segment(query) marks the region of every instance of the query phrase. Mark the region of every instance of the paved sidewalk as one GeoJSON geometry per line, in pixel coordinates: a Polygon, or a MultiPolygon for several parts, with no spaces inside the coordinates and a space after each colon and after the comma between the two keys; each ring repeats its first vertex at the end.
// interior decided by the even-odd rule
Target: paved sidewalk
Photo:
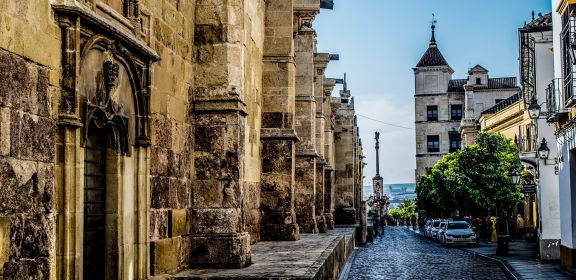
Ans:
{"type": "MultiPolygon", "coordinates": [[[[519,280],[554,279],[576,279],[576,277],[571,276],[560,268],[560,264],[555,262],[546,262],[538,261],[536,257],[536,244],[520,241],[514,241],[510,242],[510,248],[508,256],[500,256],[496,254],[496,244],[482,241],[478,247],[461,247],[462,250],[474,253],[483,256],[501,261],[504,266],[508,269],[512,276],[519,280]]],[[[420,234],[419,228],[414,230],[414,232],[420,234]]]]}
{"type": "Polygon", "coordinates": [[[481,242],[480,246],[476,247],[464,247],[463,250],[489,257],[501,260],[511,271],[514,276],[518,279],[576,279],[570,276],[568,273],[561,270],[559,263],[551,262],[541,262],[536,259],[536,251],[535,244],[521,241],[512,241],[510,244],[509,254],[505,256],[496,255],[496,243],[481,242]]]}

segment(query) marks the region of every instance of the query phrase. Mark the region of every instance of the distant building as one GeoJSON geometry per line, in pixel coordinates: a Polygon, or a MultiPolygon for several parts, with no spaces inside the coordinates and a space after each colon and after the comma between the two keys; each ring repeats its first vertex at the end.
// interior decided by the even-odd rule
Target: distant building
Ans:
{"type": "Polygon", "coordinates": [[[437,46],[435,38],[435,26],[432,24],[432,35],[428,49],[414,69],[415,81],[415,116],[416,138],[416,183],[443,155],[460,149],[463,139],[468,143],[473,143],[475,132],[479,126],[477,120],[481,112],[508,98],[519,91],[515,77],[499,78],[490,78],[486,69],[478,65],[469,70],[467,79],[452,79],[453,70],[448,64],[437,46]]]}
{"type": "Polygon", "coordinates": [[[416,200],[416,183],[402,183],[400,184],[384,184],[384,192],[390,199],[390,203],[389,208],[392,209],[396,208],[400,203],[407,199],[416,200]]]}

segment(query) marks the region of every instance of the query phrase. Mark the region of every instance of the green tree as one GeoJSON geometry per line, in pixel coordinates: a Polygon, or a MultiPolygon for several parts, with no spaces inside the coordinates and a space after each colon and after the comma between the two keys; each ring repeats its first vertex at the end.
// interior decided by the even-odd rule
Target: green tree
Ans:
{"type": "Polygon", "coordinates": [[[514,171],[519,172],[522,168],[518,155],[518,148],[512,141],[499,134],[491,133],[479,133],[475,145],[467,147],[460,151],[446,155],[438,162],[434,166],[429,173],[422,177],[417,186],[417,191],[419,207],[430,212],[444,214],[449,213],[456,209],[470,213],[476,209],[497,208],[502,221],[511,208],[522,199],[520,186],[515,184],[511,180],[511,175],[514,171]]]}
{"type": "Polygon", "coordinates": [[[514,172],[519,172],[523,169],[518,156],[518,148],[511,140],[506,138],[500,134],[488,133],[480,133],[476,140],[476,145],[464,149],[461,153],[458,164],[458,168],[462,175],[464,183],[468,190],[471,200],[480,207],[485,208],[496,208],[499,219],[500,229],[501,233],[508,232],[507,228],[504,228],[505,217],[507,217],[513,206],[522,200],[522,194],[520,186],[512,182],[511,175],[514,172]]]}

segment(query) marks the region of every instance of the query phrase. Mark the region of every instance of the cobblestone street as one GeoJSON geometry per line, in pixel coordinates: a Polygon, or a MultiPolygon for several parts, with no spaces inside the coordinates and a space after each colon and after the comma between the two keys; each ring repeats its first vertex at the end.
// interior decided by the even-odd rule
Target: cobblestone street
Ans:
{"type": "Polygon", "coordinates": [[[498,262],[475,255],[456,248],[444,248],[439,244],[417,235],[404,227],[387,227],[383,236],[376,236],[373,245],[358,248],[356,255],[348,275],[348,280],[363,279],[479,279],[495,280],[500,279],[509,279],[504,270],[498,262]]]}

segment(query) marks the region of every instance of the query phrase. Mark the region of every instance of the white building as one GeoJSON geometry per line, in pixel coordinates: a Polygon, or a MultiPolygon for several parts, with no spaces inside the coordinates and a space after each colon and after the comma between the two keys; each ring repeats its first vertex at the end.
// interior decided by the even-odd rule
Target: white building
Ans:
{"type": "Polygon", "coordinates": [[[434,35],[436,26],[432,25],[432,36],[429,47],[414,69],[415,79],[415,117],[416,139],[416,183],[443,155],[461,148],[461,139],[460,127],[463,116],[467,117],[469,127],[474,129],[474,135],[479,127],[477,119],[481,112],[493,106],[498,102],[504,100],[517,93],[519,89],[516,83],[516,78],[512,77],[500,78],[490,78],[486,69],[479,65],[470,69],[466,79],[451,79],[454,71],[448,64],[439,50],[434,35]],[[467,98],[466,114],[464,104],[465,94],[467,98]]]}
{"type": "Polygon", "coordinates": [[[560,250],[560,259],[562,268],[572,272],[576,269],[576,147],[576,130],[574,108],[576,104],[574,77],[576,70],[574,52],[576,48],[574,37],[576,33],[576,0],[552,0],[554,67],[554,76],[559,79],[553,91],[556,97],[548,100],[556,106],[551,106],[551,117],[556,121],[556,129],[557,143],[559,152],[557,156],[559,172],[560,232],[561,239],[560,250]]]}
{"type": "MultiPolygon", "coordinates": [[[[537,189],[535,193],[526,191],[527,201],[537,201],[537,205],[527,205],[526,210],[537,213],[537,233],[539,240],[539,250],[541,258],[546,260],[559,259],[560,255],[560,216],[558,178],[556,171],[557,166],[554,158],[558,151],[554,144],[556,140],[553,124],[549,123],[546,118],[542,117],[533,122],[537,137],[535,143],[528,146],[535,147],[529,151],[522,150],[521,159],[527,170],[531,170],[536,179],[537,189]],[[543,139],[549,143],[550,159],[538,159],[536,152],[543,139]]],[[[545,14],[533,19],[523,27],[519,29],[520,41],[520,63],[521,83],[524,95],[524,101],[528,103],[534,94],[538,103],[542,103],[542,115],[545,116],[554,111],[554,103],[549,100],[544,103],[547,99],[549,94],[554,94],[554,60],[552,48],[552,21],[551,14],[545,14]]]]}

